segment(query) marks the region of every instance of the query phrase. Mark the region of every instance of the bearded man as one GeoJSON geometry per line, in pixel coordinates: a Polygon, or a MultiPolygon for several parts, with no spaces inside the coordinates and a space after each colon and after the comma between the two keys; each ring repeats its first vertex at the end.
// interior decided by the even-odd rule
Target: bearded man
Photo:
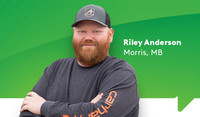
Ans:
{"type": "Polygon", "coordinates": [[[109,50],[110,44],[113,40],[114,31],[111,27],[110,18],[104,8],[96,5],[87,5],[79,10],[77,14],[75,23],[72,25],[74,34],[73,35],[73,46],[76,58],[68,58],[60,59],[54,62],[48,67],[45,69],[44,73],[38,82],[34,87],[31,92],[28,93],[23,102],[21,109],[20,117],[138,117],[139,105],[139,98],[137,88],[137,82],[134,69],[128,63],[123,60],[118,59],[109,55],[109,50]]]}

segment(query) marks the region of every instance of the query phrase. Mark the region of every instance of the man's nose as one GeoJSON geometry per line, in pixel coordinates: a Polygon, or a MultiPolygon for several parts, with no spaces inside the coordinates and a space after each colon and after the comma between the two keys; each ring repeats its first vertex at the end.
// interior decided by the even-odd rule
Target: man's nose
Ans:
{"type": "Polygon", "coordinates": [[[84,38],[86,40],[94,40],[94,38],[93,34],[89,33],[87,33],[84,38]]]}

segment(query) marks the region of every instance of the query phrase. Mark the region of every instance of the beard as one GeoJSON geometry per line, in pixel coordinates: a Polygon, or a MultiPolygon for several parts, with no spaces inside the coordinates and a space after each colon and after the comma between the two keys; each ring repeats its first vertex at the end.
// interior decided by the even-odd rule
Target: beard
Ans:
{"type": "Polygon", "coordinates": [[[108,55],[108,53],[110,45],[109,37],[108,37],[106,42],[102,43],[98,43],[98,42],[91,40],[83,40],[82,42],[78,43],[74,37],[73,40],[73,46],[75,53],[76,58],[80,64],[85,66],[88,67],[94,66],[96,65],[105,59],[108,55]]]}

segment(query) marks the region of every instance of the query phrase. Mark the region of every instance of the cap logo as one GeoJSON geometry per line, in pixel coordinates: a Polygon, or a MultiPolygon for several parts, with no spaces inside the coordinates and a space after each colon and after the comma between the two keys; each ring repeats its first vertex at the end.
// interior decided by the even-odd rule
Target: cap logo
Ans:
{"type": "Polygon", "coordinates": [[[85,11],[85,16],[89,17],[94,16],[95,13],[95,9],[93,8],[86,8],[85,11]]]}

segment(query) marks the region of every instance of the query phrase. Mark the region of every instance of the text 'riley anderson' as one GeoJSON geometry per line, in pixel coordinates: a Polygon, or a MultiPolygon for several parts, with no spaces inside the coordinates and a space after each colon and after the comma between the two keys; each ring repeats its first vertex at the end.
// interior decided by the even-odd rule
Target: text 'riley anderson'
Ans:
{"type": "Polygon", "coordinates": [[[163,46],[164,45],[170,45],[168,46],[172,45],[175,45],[180,46],[181,45],[181,41],[162,41],[159,39],[155,41],[150,41],[147,39],[144,41],[137,41],[133,39],[124,39],[124,45],[128,46],[132,45],[141,47],[142,45],[146,46],[144,45],[157,45],[155,46],[159,45],[163,46]]]}

